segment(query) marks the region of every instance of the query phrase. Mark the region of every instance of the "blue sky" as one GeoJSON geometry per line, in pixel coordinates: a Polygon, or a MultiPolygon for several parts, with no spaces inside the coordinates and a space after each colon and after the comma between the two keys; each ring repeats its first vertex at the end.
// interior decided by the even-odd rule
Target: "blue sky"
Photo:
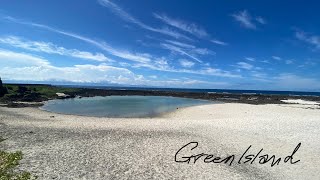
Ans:
{"type": "Polygon", "coordinates": [[[96,83],[102,85],[124,85],[191,88],[211,88],[320,91],[320,20],[319,2],[315,1],[302,2],[282,1],[203,1],[181,0],[171,1],[167,0],[159,1],[137,0],[90,0],[48,1],[34,0],[30,1],[4,0],[0,4],[0,75],[4,81],[29,82],[27,81],[75,83],[96,83]]]}

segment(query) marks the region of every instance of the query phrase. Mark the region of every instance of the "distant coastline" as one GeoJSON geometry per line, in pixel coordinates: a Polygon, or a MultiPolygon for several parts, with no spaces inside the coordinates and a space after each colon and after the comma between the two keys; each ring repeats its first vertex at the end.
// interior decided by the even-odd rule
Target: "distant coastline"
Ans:
{"type": "Polygon", "coordinates": [[[176,88],[167,88],[147,87],[128,87],[122,86],[124,87],[112,86],[93,86],[73,85],[57,85],[55,86],[62,87],[80,88],[95,89],[118,90],[132,90],[153,91],[159,91],[180,92],[184,92],[205,93],[213,93],[234,94],[246,94],[251,95],[255,94],[260,95],[279,95],[298,96],[320,96],[320,92],[310,91],[286,91],[266,90],[247,90],[227,89],[206,89],[176,88]]]}
{"type": "Polygon", "coordinates": [[[186,89],[151,88],[144,88],[132,87],[128,88],[122,87],[91,87],[81,86],[59,86],[43,84],[3,84],[7,88],[9,93],[0,99],[1,103],[6,106],[11,107],[40,106],[44,104],[42,102],[53,99],[58,99],[82,97],[107,96],[118,95],[122,96],[127,95],[157,96],[167,96],[200,99],[224,102],[255,104],[286,104],[280,100],[294,99],[301,99],[311,101],[320,101],[320,96],[317,96],[317,92],[301,92],[279,91],[267,91],[245,90],[226,90],[186,89]],[[57,95],[57,93],[63,93],[67,95],[63,97],[57,95]]]}

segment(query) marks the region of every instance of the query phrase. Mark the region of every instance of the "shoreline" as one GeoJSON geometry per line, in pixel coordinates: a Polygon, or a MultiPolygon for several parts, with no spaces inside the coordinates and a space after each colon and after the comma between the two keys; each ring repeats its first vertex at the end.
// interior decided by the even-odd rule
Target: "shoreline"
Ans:
{"type": "MultiPolygon", "coordinates": [[[[179,107],[175,108],[177,109],[173,109],[163,112],[154,114],[149,116],[135,117],[121,117],[123,116],[117,117],[100,116],[86,115],[76,114],[68,113],[56,112],[44,109],[42,106],[35,106],[35,108],[48,112],[53,113],[64,115],[71,115],[88,117],[92,117],[107,118],[116,118],[114,119],[125,118],[132,119],[137,118],[141,119],[150,118],[156,118],[161,117],[176,111],[180,109],[188,108],[189,107],[205,105],[210,104],[220,104],[224,102],[206,100],[204,99],[197,99],[195,100],[201,101],[205,101],[206,103],[194,105],[190,105],[179,107]]],[[[64,100],[62,99],[53,99],[41,103],[44,105],[48,102],[51,101],[60,100],[64,100]]],[[[166,97],[175,98],[189,99],[191,98],[179,97],[168,96],[166,97]]],[[[96,97],[108,97],[106,96],[93,96],[96,97]]],[[[86,98],[92,98],[90,97],[83,97],[86,98]]],[[[129,95],[123,95],[126,96],[131,96],[129,95]]],[[[153,96],[156,97],[160,97],[158,96],[153,96]]],[[[72,99],[74,98],[69,98],[72,99]]],[[[136,96],[135,94],[134,96],[136,96]]]]}
{"type": "MultiPolygon", "coordinates": [[[[320,111],[316,109],[305,109],[306,105],[292,104],[281,105],[276,104],[258,105],[235,103],[225,103],[185,107],[156,118],[107,118],[57,114],[30,107],[16,109],[12,108],[0,107],[0,120],[1,136],[8,139],[1,143],[5,150],[12,151],[21,150],[25,156],[18,168],[28,171],[42,179],[67,179],[91,178],[98,179],[146,179],[150,178],[181,179],[240,179],[319,179],[318,169],[320,162],[314,161],[314,157],[319,156],[320,145],[318,141],[320,124],[320,111]],[[262,165],[255,163],[235,164],[231,167],[225,164],[201,163],[191,164],[177,163],[173,160],[175,154],[183,145],[195,141],[199,142],[199,147],[193,150],[187,149],[181,155],[186,156],[208,152],[220,157],[230,154],[235,154],[238,158],[248,146],[252,145],[251,151],[255,154],[262,148],[271,155],[279,157],[284,157],[292,153],[292,149],[301,141],[301,147],[294,157],[302,161],[294,164],[287,163],[272,167],[268,164],[262,165]]],[[[203,156],[199,162],[204,160],[203,156]]]]}
{"type": "MultiPolygon", "coordinates": [[[[300,99],[308,101],[316,101],[320,102],[320,96],[290,95],[270,95],[266,94],[238,93],[224,93],[216,92],[218,93],[204,92],[190,92],[176,91],[154,90],[119,90],[105,89],[81,88],[69,87],[71,88],[46,85],[20,85],[27,87],[24,93],[19,93],[13,90],[10,91],[11,94],[2,99],[0,98],[1,103],[8,107],[16,107],[14,108],[24,107],[41,106],[46,101],[54,99],[58,99],[79,98],[84,97],[107,96],[115,96],[113,95],[122,96],[138,95],[141,96],[165,96],[197,99],[201,100],[218,101],[228,103],[242,103],[259,105],[260,104],[285,104],[284,100],[292,99],[295,100],[300,99]]],[[[6,85],[11,87],[11,89],[18,88],[19,84],[12,85],[6,85]]]]}

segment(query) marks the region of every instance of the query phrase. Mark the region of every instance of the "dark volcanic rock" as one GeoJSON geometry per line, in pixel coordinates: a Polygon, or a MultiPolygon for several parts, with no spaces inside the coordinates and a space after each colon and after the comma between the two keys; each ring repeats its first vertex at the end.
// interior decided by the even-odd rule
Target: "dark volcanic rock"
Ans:
{"type": "MultiPolygon", "coordinates": [[[[256,104],[285,104],[280,100],[291,99],[300,99],[312,101],[320,101],[320,96],[301,96],[279,95],[271,95],[249,94],[241,94],[219,93],[193,92],[184,92],[166,91],[144,90],[115,90],[99,89],[79,88],[75,88],[73,92],[68,92],[68,97],[64,97],[61,99],[80,97],[107,96],[117,95],[121,96],[128,95],[154,96],[167,96],[189,98],[200,99],[216,101],[225,102],[239,103],[256,104]]],[[[39,105],[29,104],[23,103],[25,104],[12,103],[16,101],[37,102],[42,102],[50,99],[45,97],[38,93],[33,92],[29,92],[21,95],[20,93],[8,96],[5,102],[10,107],[40,106],[39,105]]],[[[26,89],[21,89],[21,91],[24,91],[26,89]]],[[[59,98],[58,96],[53,98],[59,98]]]]}
{"type": "Polygon", "coordinates": [[[131,90],[114,90],[92,89],[80,89],[77,95],[85,97],[99,96],[126,95],[132,95],[155,96],[168,96],[200,99],[217,101],[228,102],[244,103],[251,104],[285,104],[280,100],[289,99],[301,99],[313,101],[320,101],[320,97],[314,96],[300,96],[278,95],[274,95],[240,94],[215,93],[208,93],[186,92],[163,91],[131,90]]]}

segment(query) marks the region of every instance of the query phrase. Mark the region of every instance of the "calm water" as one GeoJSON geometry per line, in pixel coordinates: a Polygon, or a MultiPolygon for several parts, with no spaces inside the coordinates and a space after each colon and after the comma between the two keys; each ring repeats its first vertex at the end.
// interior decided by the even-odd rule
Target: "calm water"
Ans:
{"type": "Polygon", "coordinates": [[[69,114],[90,116],[103,117],[152,117],[160,114],[166,112],[172,111],[178,108],[196,105],[215,103],[211,101],[182,98],[173,97],[153,96],[108,96],[106,97],[97,97],[79,98],[60,100],[53,100],[48,102],[40,108],[48,111],[60,113],[65,114],[69,114]]]}

